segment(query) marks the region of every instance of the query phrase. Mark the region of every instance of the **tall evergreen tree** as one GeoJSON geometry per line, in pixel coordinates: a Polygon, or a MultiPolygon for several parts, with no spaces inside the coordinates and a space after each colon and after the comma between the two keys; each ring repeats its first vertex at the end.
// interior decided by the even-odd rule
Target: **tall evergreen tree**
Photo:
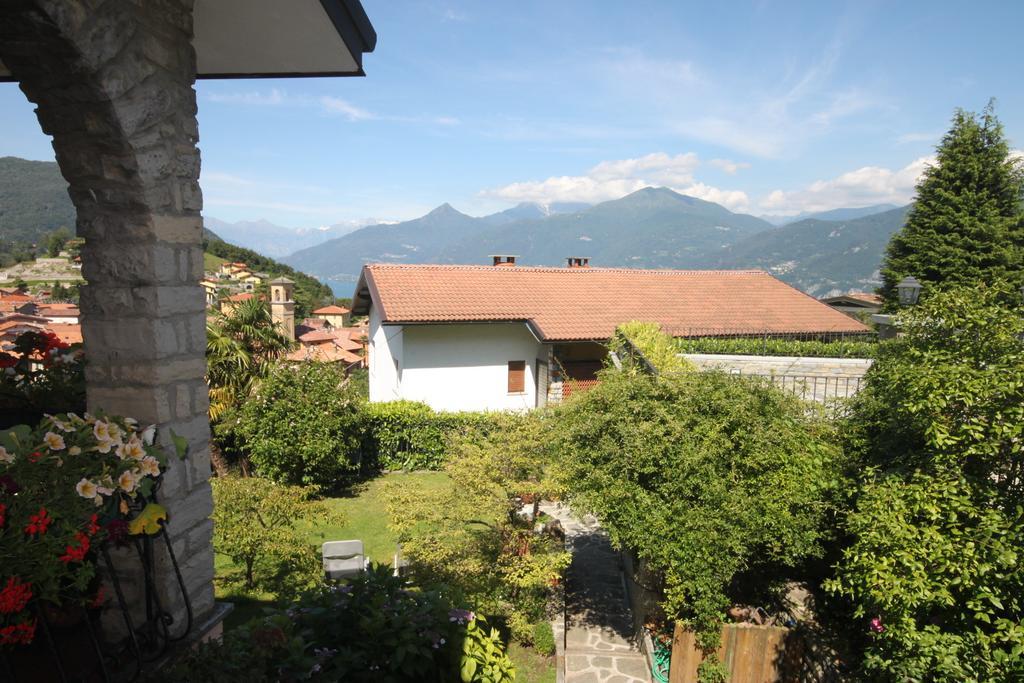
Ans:
{"type": "Polygon", "coordinates": [[[1003,278],[1017,285],[1024,283],[1024,169],[1020,159],[1013,156],[991,101],[981,114],[956,110],[951,128],[938,146],[936,163],[925,171],[917,186],[917,195],[906,224],[890,241],[881,271],[883,286],[881,292],[890,308],[897,302],[896,284],[905,276],[914,276],[927,287],[958,283],[990,282],[1003,278]]]}

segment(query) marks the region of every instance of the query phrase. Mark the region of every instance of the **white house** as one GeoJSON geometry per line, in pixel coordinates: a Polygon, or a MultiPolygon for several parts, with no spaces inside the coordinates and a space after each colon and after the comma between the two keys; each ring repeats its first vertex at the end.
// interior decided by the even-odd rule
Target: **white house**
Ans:
{"type": "Polygon", "coordinates": [[[654,321],[676,336],[707,336],[719,334],[823,334],[868,332],[867,327],[762,271],[687,271],[592,268],[582,259],[571,260],[568,268],[518,266],[509,257],[495,257],[493,266],[376,264],[364,266],[353,299],[352,314],[369,316],[368,364],[370,401],[419,400],[438,410],[522,410],[559,400],[569,391],[592,382],[606,355],[605,345],[619,324],[632,320],[654,321]]]}

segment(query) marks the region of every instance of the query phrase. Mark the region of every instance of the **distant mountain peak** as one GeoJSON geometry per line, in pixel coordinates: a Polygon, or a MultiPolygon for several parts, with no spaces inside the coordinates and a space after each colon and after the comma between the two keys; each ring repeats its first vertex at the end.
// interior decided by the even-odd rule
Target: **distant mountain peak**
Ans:
{"type": "Polygon", "coordinates": [[[433,217],[437,218],[455,215],[469,217],[453,207],[452,207],[450,203],[445,202],[428,213],[425,217],[433,217]]]}

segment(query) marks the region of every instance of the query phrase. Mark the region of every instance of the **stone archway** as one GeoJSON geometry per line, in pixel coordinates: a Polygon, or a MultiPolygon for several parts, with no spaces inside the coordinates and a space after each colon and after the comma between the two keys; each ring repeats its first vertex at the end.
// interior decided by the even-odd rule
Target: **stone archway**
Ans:
{"type": "MultiPolygon", "coordinates": [[[[192,46],[192,0],[4,0],[0,5],[0,57],[36,110],[43,131],[52,136],[56,157],[77,211],[77,233],[86,239],[83,255],[82,325],[88,360],[87,391],[89,408],[159,424],[162,440],[169,445],[170,431],[187,438],[191,449],[187,461],[174,463],[165,476],[160,496],[169,513],[171,536],[198,620],[213,612],[212,498],[210,489],[208,399],[205,381],[205,297],[198,283],[203,273],[200,171],[195,91],[195,58],[192,46]]],[[[162,565],[157,571],[158,587],[168,596],[174,595],[172,568],[162,565]]],[[[180,615],[184,605],[170,600],[180,615]]]]}

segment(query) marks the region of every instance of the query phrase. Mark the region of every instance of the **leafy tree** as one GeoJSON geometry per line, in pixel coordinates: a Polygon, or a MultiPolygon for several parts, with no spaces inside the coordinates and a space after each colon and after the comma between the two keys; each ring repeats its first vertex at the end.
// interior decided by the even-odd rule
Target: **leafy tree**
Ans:
{"type": "Polygon", "coordinates": [[[207,379],[210,386],[210,418],[217,420],[236,407],[251,394],[258,381],[269,374],[274,362],[285,354],[292,345],[276,325],[263,301],[254,298],[240,303],[228,315],[218,313],[207,321],[207,379]]]}
{"type": "Polygon", "coordinates": [[[925,284],[989,282],[1007,278],[1024,284],[1024,216],[1020,207],[1024,194],[1024,169],[1019,159],[1013,156],[991,102],[980,115],[959,110],[955,113],[952,126],[938,147],[936,164],[927,169],[918,185],[916,198],[904,228],[891,238],[881,271],[883,279],[882,293],[890,307],[897,303],[895,286],[904,276],[914,276],[925,284]]]}
{"type": "Polygon", "coordinates": [[[645,374],[605,370],[600,385],[560,407],[557,430],[563,480],[573,506],[596,514],[617,546],[629,548],[662,576],[662,608],[669,620],[682,620],[695,630],[707,655],[700,680],[718,680],[715,656],[722,622],[729,605],[769,582],[764,576],[781,575],[792,578],[799,564],[822,556],[840,477],[841,454],[829,424],[808,415],[806,405],[767,382],[717,373],[645,374]],[[745,587],[742,576],[757,576],[745,587]]]}
{"type": "Polygon", "coordinates": [[[252,462],[260,473],[278,482],[335,488],[358,468],[357,454],[360,434],[360,399],[357,390],[351,386],[342,368],[336,364],[308,362],[297,364],[277,364],[237,413],[236,431],[241,437],[252,462]]]}
{"type": "Polygon", "coordinates": [[[849,447],[863,467],[864,479],[846,525],[851,538],[829,588],[852,601],[865,641],[864,667],[870,680],[1017,681],[1024,675],[1024,561],[1024,322],[1019,311],[1001,304],[1016,293],[1009,285],[957,288],[934,296],[903,317],[901,338],[884,344],[855,405],[854,416],[847,428],[849,447]]]}
{"type": "Polygon", "coordinates": [[[241,569],[238,573],[225,576],[228,581],[240,582],[247,590],[263,590],[287,597],[317,584],[322,576],[321,564],[315,547],[307,542],[295,524],[301,519],[304,523],[341,524],[336,514],[332,514],[324,503],[315,499],[315,488],[283,485],[258,477],[216,477],[212,481],[214,500],[214,551],[231,559],[241,569]]]}
{"type": "Polygon", "coordinates": [[[52,258],[58,256],[68,242],[73,237],[66,227],[62,226],[48,235],[45,240],[47,255],[52,258]]]}
{"type": "Polygon", "coordinates": [[[508,415],[496,417],[493,429],[474,431],[452,442],[446,469],[452,480],[452,486],[425,496],[420,488],[389,481],[387,491],[390,526],[397,531],[404,552],[411,562],[411,575],[425,585],[443,584],[452,588],[476,609],[504,618],[515,639],[529,643],[534,637],[533,624],[543,617],[549,589],[558,583],[570,560],[561,543],[534,531],[533,522],[518,515],[524,497],[538,498],[554,491],[557,485],[547,476],[548,426],[541,415],[523,416],[508,415]]]}

